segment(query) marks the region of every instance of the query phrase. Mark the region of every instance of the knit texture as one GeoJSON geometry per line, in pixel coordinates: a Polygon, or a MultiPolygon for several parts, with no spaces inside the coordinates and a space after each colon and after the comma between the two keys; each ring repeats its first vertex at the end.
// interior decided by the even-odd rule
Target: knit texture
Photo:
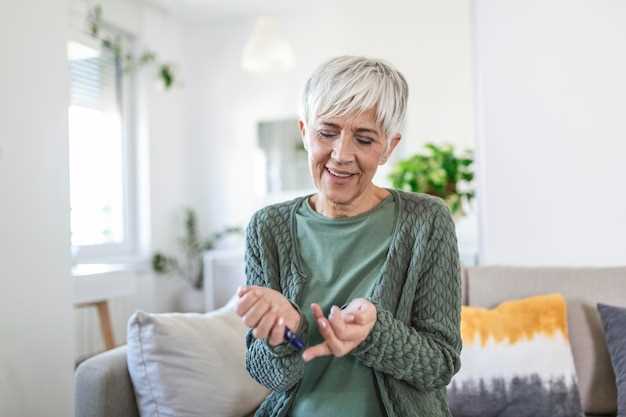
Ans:
{"type": "MultiPolygon", "coordinates": [[[[458,250],[454,223],[447,207],[441,199],[423,194],[389,190],[396,194],[396,221],[387,259],[380,277],[369,300],[377,307],[377,320],[368,337],[350,353],[373,370],[384,406],[390,417],[410,416],[419,417],[450,416],[446,388],[452,377],[460,368],[461,337],[460,330],[461,302],[461,283],[458,250]]],[[[247,285],[257,285],[275,289],[285,295],[299,311],[301,294],[308,277],[304,275],[296,237],[295,210],[306,196],[268,206],[256,212],[246,228],[246,270],[247,285]]],[[[272,391],[257,410],[255,417],[270,417],[285,416],[303,375],[305,365],[300,352],[286,343],[273,347],[264,340],[256,339],[251,330],[246,333],[246,368],[252,377],[272,391]]],[[[302,321],[297,333],[307,344],[309,324],[301,314],[302,321]]]]}

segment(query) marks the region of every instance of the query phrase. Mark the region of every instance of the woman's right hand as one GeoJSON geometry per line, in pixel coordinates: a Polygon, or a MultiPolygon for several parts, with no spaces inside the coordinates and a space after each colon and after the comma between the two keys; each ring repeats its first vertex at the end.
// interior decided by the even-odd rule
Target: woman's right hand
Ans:
{"type": "Polygon", "coordinates": [[[244,286],[238,288],[237,292],[238,298],[235,312],[241,317],[245,325],[253,330],[253,335],[258,339],[268,339],[268,343],[272,346],[276,346],[284,341],[285,326],[289,327],[294,332],[298,329],[301,319],[300,315],[287,298],[279,292],[272,289],[258,286],[244,286]]]}

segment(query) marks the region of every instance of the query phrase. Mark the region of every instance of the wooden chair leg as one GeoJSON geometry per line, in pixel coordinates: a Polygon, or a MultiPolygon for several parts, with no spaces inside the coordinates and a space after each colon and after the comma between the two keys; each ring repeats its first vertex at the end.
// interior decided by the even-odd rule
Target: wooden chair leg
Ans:
{"type": "Polygon", "coordinates": [[[100,323],[101,333],[104,341],[105,347],[108,350],[115,348],[116,345],[114,339],[111,320],[109,309],[107,301],[101,301],[96,303],[97,311],[100,323]]]}

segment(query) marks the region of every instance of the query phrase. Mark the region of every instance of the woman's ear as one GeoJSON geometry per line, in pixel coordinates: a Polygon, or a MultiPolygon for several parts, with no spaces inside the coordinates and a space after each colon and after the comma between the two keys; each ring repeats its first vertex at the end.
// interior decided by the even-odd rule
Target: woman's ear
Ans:
{"type": "Polygon", "coordinates": [[[301,139],[304,147],[308,152],[308,145],[306,135],[306,126],[303,120],[299,120],[298,123],[299,130],[301,135],[301,139]]]}
{"type": "Polygon", "coordinates": [[[379,165],[382,165],[386,163],[393,151],[400,141],[401,139],[401,135],[400,133],[396,133],[392,135],[386,140],[388,141],[386,149],[381,156],[380,160],[379,161],[379,165]]]}

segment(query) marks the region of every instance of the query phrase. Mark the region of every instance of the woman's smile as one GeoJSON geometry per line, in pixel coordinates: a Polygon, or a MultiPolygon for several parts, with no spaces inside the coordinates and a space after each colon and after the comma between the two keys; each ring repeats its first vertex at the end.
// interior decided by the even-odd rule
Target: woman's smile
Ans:
{"type": "Polygon", "coordinates": [[[342,185],[347,184],[351,182],[354,177],[355,179],[358,173],[350,173],[348,172],[335,170],[328,167],[325,167],[324,169],[326,176],[330,182],[334,185],[342,185]]]}

